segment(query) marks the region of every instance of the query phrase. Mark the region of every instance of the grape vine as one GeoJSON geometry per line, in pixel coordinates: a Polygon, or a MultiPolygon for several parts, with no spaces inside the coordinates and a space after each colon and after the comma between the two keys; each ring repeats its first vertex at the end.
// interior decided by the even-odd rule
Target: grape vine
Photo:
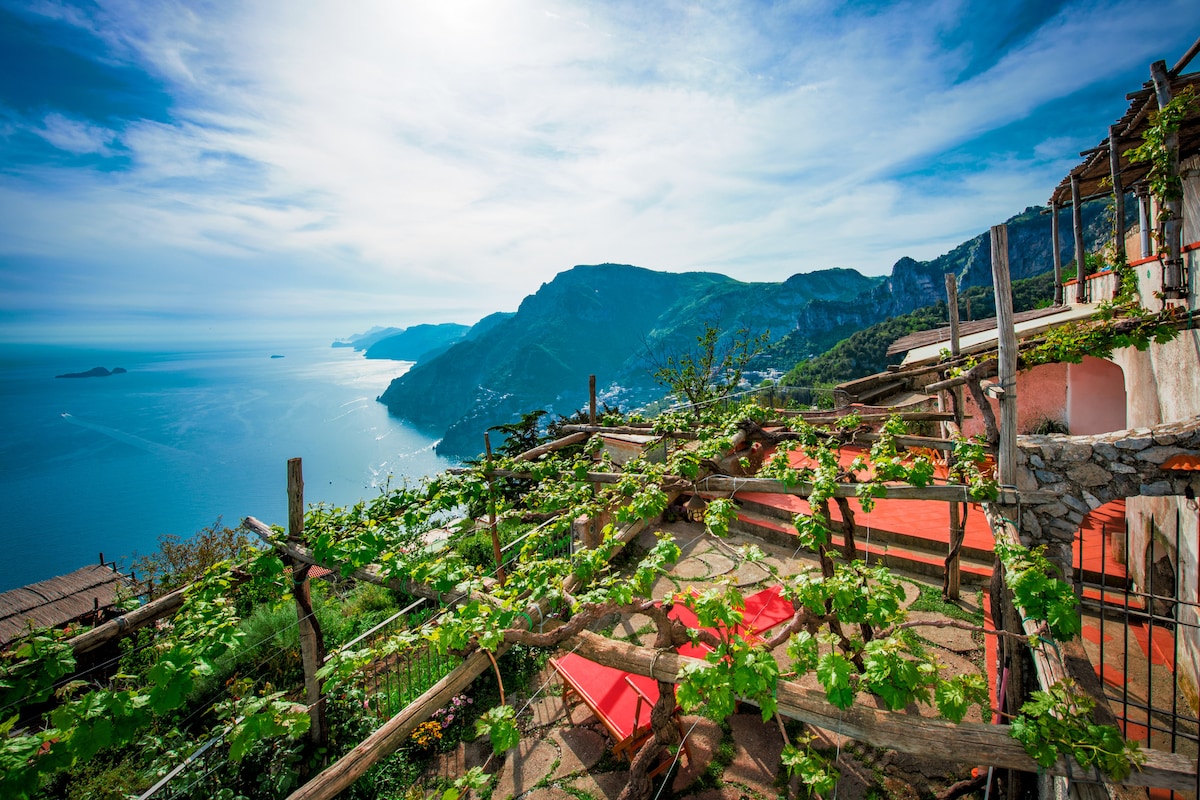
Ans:
{"type": "MultiPolygon", "coordinates": [[[[946,720],[961,721],[973,706],[986,707],[988,691],[980,675],[943,676],[944,669],[909,635],[902,589],[890,571],[857,558],[849,500],[837,496],[840,487],[852,485],[861,508],[867,510],[897,482],[924,487],[934,480],[934,465],[926,456],[909,454],[896,444],[905,427],[897,420],[888,421],[867,454],[842,465],[841,450],[860,425],[852,417],[833,430],[771,421],[765,408],[745,406],[657,418],[655,430],[683,441],[663,463],[637,458],[618,472],[594,444],[546,454],[531,462],[505,454],[464,471],[394,488],[346,509],[320,504],[307,511],[303,542],[316,562],[337,567],[344,576],[370,566],[382,580],[409,582],[461,600],[431,623],[366,647],[335,652],[320,673],[326,693],[349,687],[362,667],[426,641],[444,653],[494,652],[516,641],[551,648],[607,613],[646,613],[658,625],[659,648],[701,641],[710,648],[705,662],[688,662],[669,692],[686,711],[704,705],[722,717],[743,700],[757,704],[765,721],[777,715],[778,682],[813,673],[833,706],[845,709],[867,692],[895,711],[916,703],[934,707],[946,720]],[[666,533],[637,563],[622,573],[611,562],[622,546],[621,527],[656,519],[681,494],[687,494],[748,432],[771,439],[777,450],[758,473],[789,486],[811,483],[810,512],[794,518],[799,543],[817,552],[820,566],[788,575],[766,568],[797,613],[766,641],[741,629],[743,600],[735,586],[672,599],[695,612],[699,630],[673,624],[651,590],[681,553],[666,533]],[[500,523],[518,525],[536,516],[507,567],[504,584],[459,551],[477,527],[462,515],[491,497],[500,523]],[[598,547],[568,554],[546,555],[580,517],[601,521],[598,547]],[[535,632],[530,610],[536,604],[540,619],[555,615],[560,627],[535,632]],[[829,503],[839,504],[843,545],[835,548],[829,503]],[[496,475],[526,486],[518,491],[488,492],[496,475]],[[786,643],[789,662],[782,670],[770,651],[786,643]],[[804,450],[804,466],[794,466],[789,450],[804,450]]],[[[111,687],[97,689],[61,683],[75,668],[69,646],[49,634],[29,637],[0,663],[0,703],[15,710],[0,726],[0,794],[30,797],[48,775],[89,758],[102,748],[132,741],[146,727],[171,717],[220,655],[239,643],[229,566],[211,571],[189,589],[187,599],[143,676],[117,676],[111,687]],[[54,695],[58,704],[41,725],[20,726],[21,711],[54,695]]],[[[1066,754],[1086,758],[1115,777],[1136,760],[1135,750],[1115,750],[1120,735],[1091,725],[1086,704],[1057,705],[1054,712],[1066,727],[1046,728],[1032,718],[1043,706],[1030,706],[1012,729],[1039,762],[1066,754]]],[[[1018,604],[1060,638],[1079,631],[1072,593],[1038,552],[997,545],[1018,604]]],[[[306,712],[276,690],[230,698],[220,709],[221,724],[229,731],[230,758],[241,758],[258,741],[302,735],[308,723],[306,712]]],[[[785,748],[784,765],[819,793],[836,780],[833,768],[801,736],[785,748]]],[[[956,479],[974,500],[994,497],[995,483],[981,466],[983,452],[976,442],[956,443],[956,479]]],[[[284,563],[274,550],[265,550],[244,567],[257,591],[272,598],[285,596],[284,563]]],[[[512,706],[500,706],[483,715],[478,729],[500,752],[515,745],[517,736],[512,706]]],[[[736,498],[709,498],[702,519],[710,533],[725,537],[738,514],[736,498]]],[[[739,551],[739,558],[761,562],[761,554],[752,548],[739,551]]]]}

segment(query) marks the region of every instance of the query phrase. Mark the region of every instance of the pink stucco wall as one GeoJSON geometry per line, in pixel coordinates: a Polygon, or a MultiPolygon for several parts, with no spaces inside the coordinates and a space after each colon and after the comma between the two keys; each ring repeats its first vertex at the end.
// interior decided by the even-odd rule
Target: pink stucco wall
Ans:
{"type": "MultiPolygon", "coordinates": [[[[1018,433],[1029,433],[1043,421],[1048,419],[1064,424],[1068,424],[1067,401],[1067,364],[1047,364],[1019,372],[1017,388],[1018,433]]],[[[964,421],[964,433],[968,436],[984,432],[984,425],[976,407],[967,393],[965,410],[969,418],[964,421]]],[[[989,398],[993,411],[999,420],[999,402],[989,398]]]]}
{"type": "Polygon", "coordinates": [[[1126,401],[1125,378],[1121,368],[1111,362],[1088,356],[1079,364],[1067,364],[1067,422],[1071,435],[1085,435],[1126,429],[1126,401]]]}
{"type": "MultiPolygon", "coordinates": [[[[1072,435],[1082,435],[1120,430],[1126,427],[1126,398],[1124,376],[1121,368],[1110,362],[1086,356],[1081,364],[1046,364],[1018,373],[1017,394],[1019,433],[1030,433],[1046,420],[1064,424],[1072,435]]],[[[968,436],[984,432],[983,422],[968,394],[966,398],[966,412],[970,418],[964,422],[964,431],[968,436]]],[[[999,401],[989,400],[994,412],[999,420],[999,401]]]]}

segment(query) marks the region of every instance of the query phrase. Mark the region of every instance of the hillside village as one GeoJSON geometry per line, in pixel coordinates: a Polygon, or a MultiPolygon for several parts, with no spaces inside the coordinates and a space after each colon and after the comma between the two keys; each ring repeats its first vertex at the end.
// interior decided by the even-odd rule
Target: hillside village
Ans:
{"type": "MultiPolygon", "coordinates": [[[[258,545],[246,559],[153,587],[144,601],[121,605],[136,577],[110,579],[113,604],[63,635],[32,634],[18,618],[3,661],[0,793],[9,798],[98,793],[99,777],[141,797],[473,796],[487,798],[937,797],[1200,796],[1200,330],[1195,321],[1200,223],[1200,73],[1187,71],[1200,41],[1172,67],[1157,61],[1124,115],[1049,197],[1054,296],[1045,308],[1012,311],[1009,230],[998,224],[988,236],[996,318],[959,320],[955,273],[942,283],[950,325],[894,341],[895,366],[837,385],[828,408],[794,407],[775,386],[740,396],[738,385],[706,380],[711,401],[646,418],[604,412],[602,386],[574,374],[588,410],[544,437],[534,427],[510,424],[477,462],[419,486],[403,486],[350,510],[305,505],[302,464],[289,463],[287,525],[247,518],[238,546],[258,545]],[[1096,272],[1085,257],[1083,204],[1112,194],[1116,230],[1096,272]],[[252,636],[242,625],[269,605],[296,639],[237,661],[252,636]],[[1130,155],[1152,129],[1162,151],[1130,155]],[[1125,199],[1137,204],[1138,225],[1126,228],[1125,199]]],[[[435,358],[485,347],[469,336],[435,358]]],[[[831,293],[871,289],[845,274],[831,293]]]]}

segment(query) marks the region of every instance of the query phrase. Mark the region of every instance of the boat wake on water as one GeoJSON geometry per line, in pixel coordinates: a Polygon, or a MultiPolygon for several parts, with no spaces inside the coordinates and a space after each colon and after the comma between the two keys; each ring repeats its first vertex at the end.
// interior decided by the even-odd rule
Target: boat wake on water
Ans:
{"type": "Polygon", "coordinates": [[[101,434],[121,443],[126,444],[155,455],[173,458],[195,458],[196,456],[190,452],[166,445],[104,425],[82,419],[68,412],[62,412],[61,416],[63,420],[69,423],[101,434]]]}

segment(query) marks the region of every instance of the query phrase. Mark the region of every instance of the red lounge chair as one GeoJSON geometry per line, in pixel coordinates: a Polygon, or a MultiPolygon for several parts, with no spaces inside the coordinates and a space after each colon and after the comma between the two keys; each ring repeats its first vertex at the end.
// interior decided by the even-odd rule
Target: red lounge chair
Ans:
{"type": "MultiPolygon", "coordinates": [[[[782,587],[775,585],[744,598],[743,622],[735,628],[735,632],[751,643],[759,643],[767,631],[792,618],[794,611],[794,605],[781,595],[782,587]]],[[[697,629],[701,627],[694,611],[683,604],[675,603],[668,616],[691,628],[697,629]]],[[[678,652],[683,655],[702,659],[713,649],[703,644],[694,645],[688,644],[679,648],[678,652]]],[[[709,629],[714,635],[721,636],[719,629],[709,629]]]]}
{"type": "Polygon", "coordinates": [[[744,598],[744,614],[740,631],[745,638],[764,638],[764,634],[771,629],[791,619],[795,613],[794,605],[781,595],[783,587],[776,585],[744,598]]]}
{"type": "MultiPolygon", "coordinates": [[[[593,662],[570,652],[562,657],[550,659],[550,663],[558,673],[563,683],[564,706],[569,693],[574,693],[596,716],[605,726],[614,742],[613,755],[632,761],[637,750],[653,736],[650,724],[651,709],[659,696],[657,681],[651,678],[632,674],[593,662]]],[[[659,774],[672,764],[670,759],[651,772],[651,776],[659,774]]],[[[685,742],[684,749],[690,761],[690,755],[685,742]]],[[[570,705],[566,707],[570,719],[570,705]]]]}

